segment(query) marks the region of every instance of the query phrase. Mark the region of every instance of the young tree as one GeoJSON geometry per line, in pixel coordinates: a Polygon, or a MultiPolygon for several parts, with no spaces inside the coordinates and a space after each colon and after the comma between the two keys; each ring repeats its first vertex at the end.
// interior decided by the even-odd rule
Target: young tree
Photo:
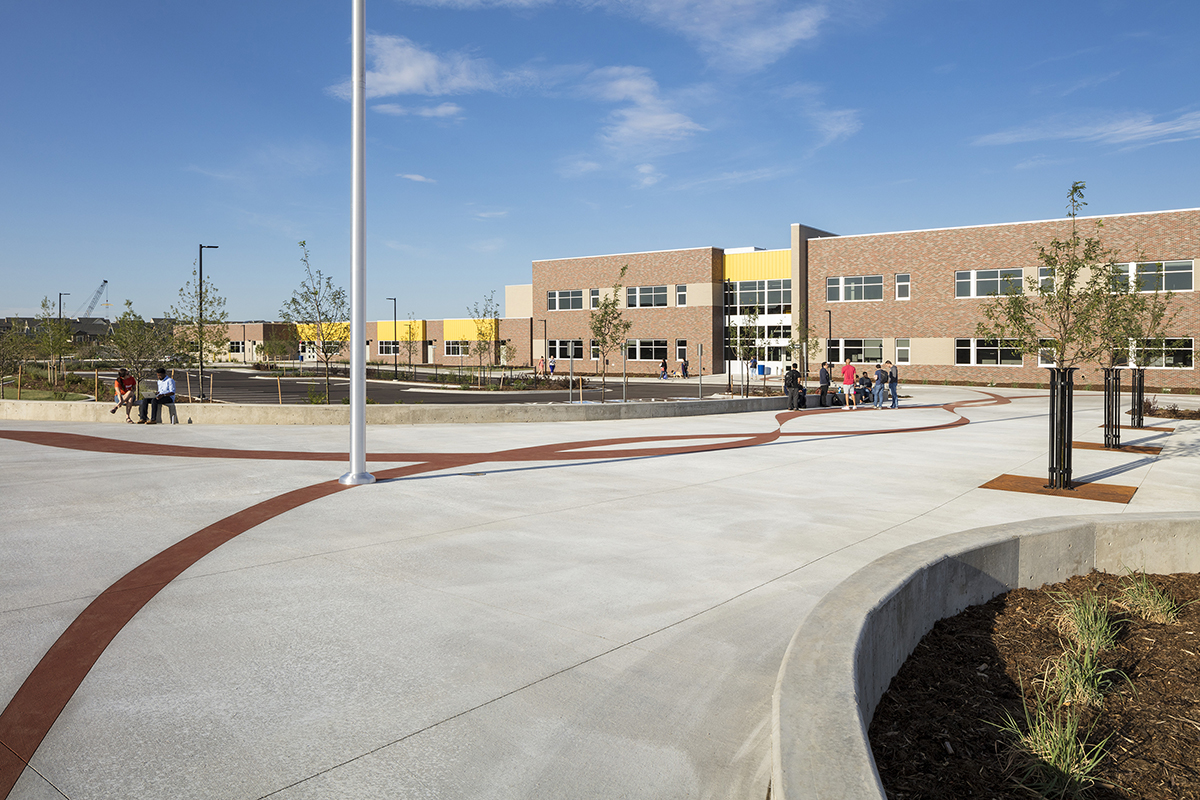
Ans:
{"type": "Polygon", "coordinates": [[[1071,443],[1073,396],[1073,370],[1081,364],[1100,361],[1124,328],[1121,311],[1123,293],[1114,293],[1115,250],[1105,247],[1099,236],[1103,221],[1096,221],[1095,236],[1085,236],[1080,233],[1077,217],[1084,205],[1084,181],[1073,182],[1068,194],[1069,235],[1065,239],[1053,238],[1049,244],[1035,244],[1040,274],[1027,276],[1026,286],[994,297],[983,309],[985,321],[977,325],[977,336],[1000,340],[1026,354],[1043,354],[1043,359],[1052,361],[1050,422],[1051,436],[1049,475],[1051,488],[1071,488],[1071,443]]]}
{"type": "Polygon", "coordinates": [[[33,350],[33,344],[30,337],[17,319],[8,319],[7,327],[0,331],[0,378],[15,375],[20,367],[31,357],[33,350]]]}
{"type": "Polygon", "coordinates": [[[146,377],[151,370],[167,361],[175,353],[175,344],[171,329],[165,324],[146,321],[135,312],[131,300],[125,300],[125,310],[112,324],[109,335],[103,342],[102,349],[108,357],[127,368],[139,379],[146,377]]]}
{"type": "Polygon", "coordinates": [[[414,378],[413,367],[413,355],[418,346],[423,344],[423,340],[416,339],[417,332],[417,328],[413,313],[409,312],[406,326],[405,335],[403,339],[403,345],[406,351],[408,370],[410,378],[414,378]]]}
{"type": "Polygon", "coordinates": [[[296,326],[288,323],[287,325],[272,325],[264,331],[264,340],[259,347],[268,360],[277,362],[282,359],[291,358],[298,348],[299,342],[296,326]]]}
{"type": "Polygon", "coordinates": [[[499,344],[499,310],[494,298],[494,289],[485,297],[482,306],[476,302],[468,311],[473,320],[476,330],[476,336],[470,347],[471,355],[477,358],[479,369],[477,380],[480,386],[482,384],[485,359],[488,367],[488,376],[490,381],[490,367],[498,359],[497,348],[499,344]]]}
{"type": "Polygon", "coordinates": [[[72,352],[74,343],[70,323],[60,318],[53,303],[49,297],[43,297],[34,339],[39,354],[46,359],[48,373],[50,363],[57,362],[72,352]]]}
{"type": "Polygon", "coordinates": [[[748,313],[743,314],[742,323],[736,327],[736,355],[742,362],[743,396],[749,396],[750,380],[751,376],[748,374],[746,362],[753,358],[757,358],[761,348],[761,328],[758,324],[760,316],[758,306],[754,306],[748,313]]]}
{"type": "Polygon", "coordinates": [[[608,356],[624,347],[632,323],[622,317],[621,298],[622,283],[629,267],[625,264],[620,271],[610,293],[601,295],[595,308],[591,310],[589,320],[589,332],[598,352],[602,373],[602,382],[601,403],[606,401],[606,379],[608,356]]]}
{"type": "Polygon", "coordinates": [[[803,380],[807,383],[809,372],[810,354],[820,350],[820,338],[817,332],[810,325],[804,337],[794,334],[789,341],[786,348],[790,357],[795,359],[798,355],[800,360],[803,364],[803,380]]]}
{"type": "Polygon", "coordinates": [[[202,285],[198,278],[197,269],[193,269],[192,277],[179,291],[179,303],[171,307],[169,314],[174,321],[174,333],[177,351],[189,360],[193,359],[197,362],[201,375],[200,397],[204,397],[203,380],[203,369],[206,358],[211,363],[221,355],[228,352],[229,343],[227,325],[228,316],[225,310],[225,299],[210,279],[205,278],[202,285]]]}
{"type": "Polygon", "coordinates": [[[325,400],[329,404],[330,386],[330,361],[344,350],[350,339],[350,311],[345,289],[334,286],[331,278],[311,268],[306,241],[300,241],[304,274],[300,286],[281,307],[280,315],[283,320],[297,325],[298,336],[304,341],[311,342],[325,369],[325,400]]]}

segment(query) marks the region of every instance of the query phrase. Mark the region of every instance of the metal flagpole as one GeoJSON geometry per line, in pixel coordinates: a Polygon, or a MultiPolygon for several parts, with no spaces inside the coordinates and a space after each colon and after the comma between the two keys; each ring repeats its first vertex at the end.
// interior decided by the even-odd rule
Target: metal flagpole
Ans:
{"type": "Polygon", "coordinates": [[[338,480],[344,485],[359,485],[372,483],[376,480],[366,469],[365,420],[365,216],[365,0],[352,0],[353,7],[352,18],[352,161],[353,165],[352,194],[351,331],[350,376],[350,470],[338,480]]]}

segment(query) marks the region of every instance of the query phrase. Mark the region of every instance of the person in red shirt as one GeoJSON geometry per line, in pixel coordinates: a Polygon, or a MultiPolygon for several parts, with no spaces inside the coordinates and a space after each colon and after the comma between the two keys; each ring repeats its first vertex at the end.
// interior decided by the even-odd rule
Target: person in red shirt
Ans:
{"type": "Polygon", "coordinates": [[[852,406],[856,408],[857,404],[855,393],[856,369],[848,357],[842,367],[844,400],[843,410],[849,410],[852,406]]]}
{"type": "Polygon", "coordinates": [[[125,406],[127,422],[132,423],[131,410],[137,399],[137,379],[124,368],[120,368],[114,383],[114,392],[115,404],[110,413],[115,414],[120,406],[125,406]]]}

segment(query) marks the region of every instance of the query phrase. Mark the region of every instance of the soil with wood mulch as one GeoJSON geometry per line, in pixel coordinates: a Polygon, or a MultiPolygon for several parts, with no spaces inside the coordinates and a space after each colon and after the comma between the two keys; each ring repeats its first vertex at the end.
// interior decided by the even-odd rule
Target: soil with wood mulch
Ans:
{"type": "MultiPolygon", "coordinates": [[[[869,730],[874,757],[890,800],[917,798],[1036,798],[1013,781],[1020,756],[1014,756],[1013,738],[998,727],[1009,713],[1024,729],[1023,686],[1031,714],[1048,660],[1064,652],[1064,640],[1057,627],[1058,604],[1051,592],[1067,592],[1076,596],[1090,590],[1100,597],[1117,598],[1123,576],[1095,572],[1037,590],[1018,589],[937,623],[904,664],[878,706],[869,730]]],[[[1152,624],[1112,607],[1121,631],[1115,646],[1101,653],[1102,666],[1120,670],[1129,680],[1116,676],[1100,708],[1085,711],[1081,728],[1091,745],[1107,739],[1094,783],[1085,796],[1099,799],[1177,800],[1200,797],[1200,602],[1184,606],[1175,624],[1152,624]]],[[[1200,574],[1148,575],[1149,580],[1182,604],[1200,599],[1200,574]]]]}

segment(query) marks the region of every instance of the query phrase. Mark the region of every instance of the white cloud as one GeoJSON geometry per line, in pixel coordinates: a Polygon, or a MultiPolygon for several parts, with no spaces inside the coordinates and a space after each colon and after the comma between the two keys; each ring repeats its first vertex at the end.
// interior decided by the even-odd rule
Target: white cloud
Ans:
{"type": "Polygon", "coordinates": [[[411,181],[417,182],[435,184],[436,180],[417,174],[398,174],[397,177],[401,177],[411,181]]]}
{"type": "Polygon", "coordinates": [[[822,97],[822,90],[818,87],[808,84],[795,84],[783,90],[784,97],[798,100],[798,107],[819,135],[821,139],[812,147],[813,151],[853,136],[863,127],[858,111],[853,109],[832,109],[827,107],[822,97]]]}
{"type": "Polygon", "coordinates": [[[483,219],[501,218],[508,215],[509,211],[489,211],[485,212],[478,212],[474,215],[478,218],[483,219]]]}
{"type": "Polygon", "coordinates": [[[651,186],[657,183],[665,177],[662,173],[658,172],[654,166],[650,164],[641,164],[636,167],[636,171],[638,175],[636,186],[643,188],[651,186]]]}
{"type": "Polygon", "coordinates": [[[578,177],[590,173],[595,172],[602,169],[602,165],[596,161],[584,158],[575,158],[561,163],[558,169],[558,173],[563,177],[568,178],[578,177]]]}
{"type": "Polygon", "coordinates": [[[717,175],[693,180],[674,186],[674,190],[690,190],[712,185],[734,185],[773,179],[789,174],[794,170],[787,168],[779,168],[770,167],[751,170],[724,172],[717,175]]]}
{"type": "Polygon", "coordinates": [[[455,103],[445,102],[435,106],[431,106],[415,108],[406,107],[392,103],[379,103],[371,106],[372,110],[394,116],[405,116],[410,115],[431,118],[462,117],[463,109],[455,103]]]}
{"type": "Polygon", "coordinates": [[[1200,138],[1200,112],[1189,112],[1171,120],[1157,121],[1149,114],[1108,115],[1101,118],[1084,119],[1076,115],[1061,114],[1024,126],[979,137],[974,140],[975,145],[1002,145],[1051,140],[1083,141],[1138,147],[1200,138]]]}
{"type": "MultiPolygon", "coordinates": [[[[798,3],[794,0],[561,0],[560,4],[581,6],[586,9],[600,7],[670,31],[692,42],[716,67],[737,71],[756,70],[775,62],[800,42],[816,38],[821,25],[831,16],[826,0],[798,3]]],[[[405,0],[411,4],[465,10],[491,8],[530,9],[553,4],[556,0],[405,0]]]]}
{"type": "Polygon", "coordinates": [[[602,141],[619,150],[640,149],[669,142],[677,142],[705,129],[685,115],[672,109],[660,95],[658,85],[646,69],[638,67],[607,67],[595,71],[589,76],[588,89],[593,96],[609,102],[628,103],[626,107],[613,111],[609,116],[609,121],[601,133],[602,141]]]}

